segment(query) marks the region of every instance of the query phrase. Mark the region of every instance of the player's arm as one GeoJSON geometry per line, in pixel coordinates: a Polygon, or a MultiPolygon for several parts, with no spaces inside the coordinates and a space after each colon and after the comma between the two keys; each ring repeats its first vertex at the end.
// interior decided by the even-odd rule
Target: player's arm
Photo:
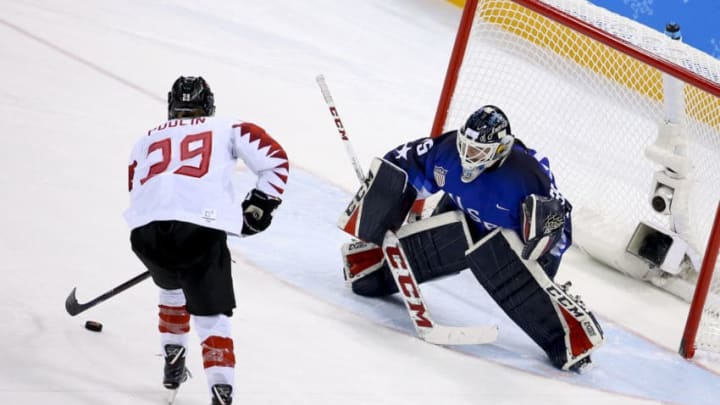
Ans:
{"type": "Polygon", "coordinates": [[[234,156],[242,160],[245,164],[257,177],[255,188],[249,192],[242,204],[244,215],[244,223],[241,233],[245,235],[252,235],[263,231],[270,225],[274,210],[281,204],[281,197],[285,188],[289,172],[289,164],[286,152],[279,143],[272,138],[264,129],[255,124],[243,122],[233,125],[234,134],[232,140],[234,156]]]}

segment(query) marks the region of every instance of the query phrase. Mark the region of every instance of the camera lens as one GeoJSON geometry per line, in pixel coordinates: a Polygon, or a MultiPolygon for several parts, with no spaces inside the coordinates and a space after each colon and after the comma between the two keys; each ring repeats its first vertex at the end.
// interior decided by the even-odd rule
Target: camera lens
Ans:
{"type": "Polygon", "coordinates": [[[654,210],[661,213],[666,211],[667,206],[666,202],[664,198],[660,196],[654,196],[651,201],[651,204],[654,210]]]}

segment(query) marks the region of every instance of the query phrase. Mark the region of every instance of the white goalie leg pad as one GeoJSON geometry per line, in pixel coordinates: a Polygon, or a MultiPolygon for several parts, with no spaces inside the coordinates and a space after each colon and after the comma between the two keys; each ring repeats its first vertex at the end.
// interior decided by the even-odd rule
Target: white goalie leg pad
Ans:
{"type": "Polygon", "coordinates": [[[341,252],[343,259],[345,280],[349,284],[370,274],[382,268],[384,260],[384,256],[381,248],[376,244],[355,239],[342,245],[341,252]]]}
{"type": "Polygon", "coordinates": [[[579,299],[568,294],[565,287],[561,287],[551,280],[537,262],[520,258],[524,245],[518,236],[511,230],[498,228],[478,242],[468,252],[468,260],[475,275],[491,296],[516,324],[520,327],[546,352],[555,366],[564,370],[572,369],[580,371],[579,367],[587,363],[589,355],[604,343],[602,329],[592,314],[579,299]],[[538,294],[539,290],[545,294],[538,294]]]}
{"type": "Polygon", "coordinates": [[[419,337],[427,342],[436,344],[447,345],[481,344],[494,342],[497,337],[497,325],[482,326],[457,327],[441,325],[434,322],[425,303],[418,284],[414,276],[408,260],[397,236],[394,232],[388,231],[384,237],[382,250],[404,303],[419,337]]]}

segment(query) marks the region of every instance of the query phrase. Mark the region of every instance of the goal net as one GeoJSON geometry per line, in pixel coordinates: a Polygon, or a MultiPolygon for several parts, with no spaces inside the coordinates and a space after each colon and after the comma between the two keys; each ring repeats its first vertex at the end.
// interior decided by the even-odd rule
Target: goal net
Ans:
{"type": "Polygon", "coordinates": [[[703,262],[713,258],[706,251],[717,251],[717,245],[707,248],[720,196],[720,62],[675,38],[581,0],[467,0],[433,127],[433,135],[459,127],[470,113],[485,104],[497,105],[509,116],[514,135],[549,158],[560,190],[573,206],[574,243],[592,257],[637,279],[646,280],[691,302],[696,291],[706,290],[701,299],[694,335],[684,341],[681,352],[690,358],[695,347],[720,352],[720,270],[713,279],[714,262],[707,264],[705,288],[695,289],[703,262]]]}

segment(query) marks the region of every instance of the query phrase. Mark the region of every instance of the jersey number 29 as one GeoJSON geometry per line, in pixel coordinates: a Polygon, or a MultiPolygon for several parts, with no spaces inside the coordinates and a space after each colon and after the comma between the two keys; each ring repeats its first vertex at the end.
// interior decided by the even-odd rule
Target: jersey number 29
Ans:
{"type": "MultiPolygon", "coordinates": [[[[210,159],[212,148],[212,131],[208,131],[199,133],[186,135],[180,142],[180,162],[185,161],[200,156],[200,159],[196,166],[192,165],[182,165],[176,169],[173,173],[198,178],[204,176],[209,170],[210,159]]],[[[163,159],[151,165],[146,176],[140,180],[140,184],[142,185],[155,176],[166,171],[173,159],[172,152],[172,138],[164,138],[149,145],[147,153],[148,156],[155,151],[159,151],[163,159]]]]}

